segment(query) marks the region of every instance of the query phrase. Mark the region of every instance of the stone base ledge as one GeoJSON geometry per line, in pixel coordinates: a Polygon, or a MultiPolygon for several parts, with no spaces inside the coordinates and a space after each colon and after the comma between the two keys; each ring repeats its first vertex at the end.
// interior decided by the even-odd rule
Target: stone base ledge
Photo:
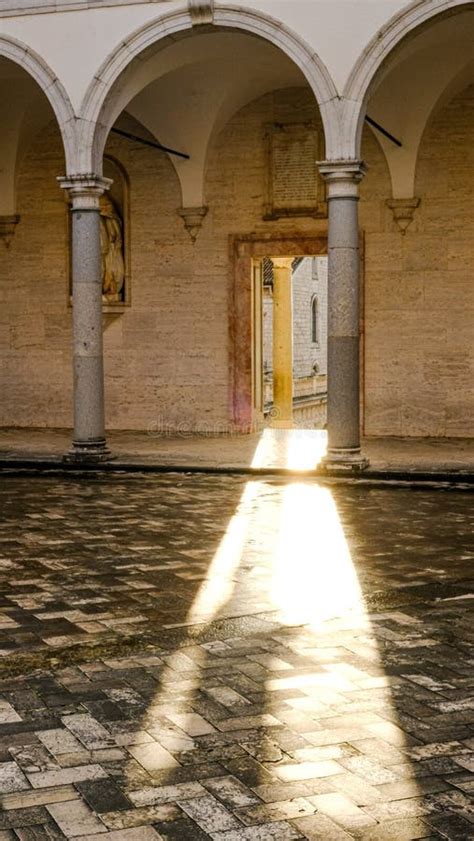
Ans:
{"type": "Polygon", "coordinates": [[[355,449],[338,449],[329,449],[327,453],[322,459],[321,463],[322,469],[329,470],[333,473],[336,471],[347,472],[360,472],[367,469],[370,463],[368,458],[364,457],[359,448],[355,449]]]}
{"type": "Polygon", "coordinates": [[[84,443],[80,442],[74,442],[70,450],[62,457],[62,461],[67,464],[94,464],[102,462],[107,462],[115,458],[108,448],[104,439],[100,441],[84,443]]]}

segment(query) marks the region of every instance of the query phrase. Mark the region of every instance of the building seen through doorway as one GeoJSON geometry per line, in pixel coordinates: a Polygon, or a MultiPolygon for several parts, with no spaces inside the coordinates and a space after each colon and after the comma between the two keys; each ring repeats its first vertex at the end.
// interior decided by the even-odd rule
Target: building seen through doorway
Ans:
{"type": "MultiPolygon", "coordinates": [[[[287,315],[291,322],[291,361],[286,360],[292,371],[292,422],[295,427],[322,429],[326,427],[327,411],[327,255],[295,258],[292,262],[291,273],[291,310],[287,315]]],[[[275,416],[274,393],[274,282],[273,263],[269,257],[263,260],[263,355],[264,411],[265,425],[271,426],[275,416]]]]}

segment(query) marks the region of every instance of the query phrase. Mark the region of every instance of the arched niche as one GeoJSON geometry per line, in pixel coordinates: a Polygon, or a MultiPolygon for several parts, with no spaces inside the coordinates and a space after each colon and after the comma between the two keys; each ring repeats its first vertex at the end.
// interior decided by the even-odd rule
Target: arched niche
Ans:
{"type": "Polygon", "coordinates": [[[105,154],[103,162],[104,177],[110,179],[112,182],[108,191],[108,197],[121,223],[122,247],[122,253],[124,272],[123,286],[120,291],[119,300],[104,300],[104,307],[117,311],[129,306],[131,302],[131,236],[130,213],[130,188],[128,176],[124,167],[113,155],[105,154]]]}
{"type": "MultiPolygon", "coordinates": [[[[102,298],[104,313],[119,314],[131,305],[131,250],[130,197],[129,180],[125,168],[113,155],[105,155],[103,162],[104,177],[110,180],[110,186],[100,199],[102,268],[102,298]]],[[[72,306],[72,254],[71,205],[69,197],[66,192],[67,219],[69,251],[69,301],[72,306]]]]}

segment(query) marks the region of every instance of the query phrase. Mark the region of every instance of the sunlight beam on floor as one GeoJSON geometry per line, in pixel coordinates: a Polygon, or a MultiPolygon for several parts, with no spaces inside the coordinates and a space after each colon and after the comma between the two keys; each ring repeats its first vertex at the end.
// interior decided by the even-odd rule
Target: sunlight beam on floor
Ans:
{"type": "Polygon", "coordinates": [[[291,483],[277,489],[260,482],[248,482],[236,512],[228,526],[187,617],[189,623],[211,621],[225,610],[226,615],[236,615],[231,603],[241,604],[243,612],[251,605],[261,611],[277,611],[278,621],[284,624],[304,624],[315,625],[330,618],[340,617],[351,611],[364,612],[363,598],[342,525],[330,490],[313,483],[291,483]],[[242,592],[247,594],[242,603],[242,592]]]}
{"type": "Polygon", "coordinates": [[[190,609],[186,620],[190,623],[210,621],[217,616],[221,608],[231,599],[235,585],[235,574],[239,567],[243,556],[246,542],[248,538],[250,516],[252,509],[252,504],[258,492],[259,483],[249,481],[246,485],[237,509],[229,524],[218,548],[211,562],[204,581],[201,586],[190,609]]]}
{"type": "Polygon", "coordinates": [[[327,434],[325,430],[296,429],[288,430],[267,428],[263,431],[251,464],[252,468],[271,468],[276,467],[298,471],[306,471],[315,469],[326,452],[327,446],[327,434]]]}
{"type": "Polygon", "coordinates": [[[364,606],[362,594],[342,525],[330,490],[312,484],[292,483],[283,489],[278,522],[274,524],[278,532],[272,566],[272,578],[270,594],[274,606],[279,612],[279,619],[285,624],[318,624],[326,619],[343,616],[349,611],[363,612],[364,606]]]}
{"type": "MultiPolygon", "coordinates": [[[[239,707],[238,726],[267,728],[261,743],[280,759],[276,762],[271,758],[271,771],[283,784],[301,780],[310,786],[314,770],[328,773],[335,791],[320,804],[334,821],[349,829],[361,816],[353,803],[352,812],[341,816],[339,810],[346,783],[345,760],[356,763],[353,778],[367,762],[371,772],[390,775],[382,764],[368,758],[365,751],[379,741],[383,752],[392,752],[391,762],[409,767],[409,755],[404,753],[406,742],[391,695],[392,682],[400,679],[386,674],[379,646],[376,620],[368,615],[347,535],[332,490],[310,479],[293,481],[247,481],[238,506],[230,521],[187,616],[187,626],[232,617],[261,617],[263,630],[253,632],[250,641],[232,634],[198,647],[194,633],[189,627],[189,650],[185,646],[164,658],[166,666],[161,675],[162,687],[149,708],[143,726],[157,743],[136,748],[154,770],[173,772],[187,751],[199,750],[199,738],[210,736],[213,745],[226,740],[227,716],[210,722],[202,715],[203,697],[230,710],[239,707]],[[303,747],[286,753],[272,739],[272,727],[300,725],[300,716],[308,721],[301,737],[303,747]],[[238,658],[245,664],[232,675],[256,688],[259,701],[248,701],[245,691],[224,679],[226,658],[238,658]],[[374,688],[374,701],[367,704],[366,690],[374,688]],[[214,676],[205,669],[209,658],[217,672],[214,676]],[[248,719],[244,716],[250,703],[254,712],[248,719]],[[326,763],[318,761],[324,756],[335,757],[326,763]],[[174,674],[177,685],[169,685],[174,674]]],[[[419,795],[416,777],[404,779],[404,797],[415,798],[419,795]]],[[[361,815],[372,826],[376,819],[361,815]]],[[[262,760],[262,775],[268,766],[262,760]]]]}

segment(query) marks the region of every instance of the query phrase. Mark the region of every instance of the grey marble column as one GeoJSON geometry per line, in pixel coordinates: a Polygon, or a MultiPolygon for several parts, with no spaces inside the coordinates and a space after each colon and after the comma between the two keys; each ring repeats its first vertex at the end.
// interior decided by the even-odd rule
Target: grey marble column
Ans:
{"type": "Polygon", "coordinates": [[[320,172],[327,184],[328,218],[328,451],[324,462],[329,466],[338,466],[351,469],[363,469],[369,462],[361,455],[360,442],[359,350],[359,259],[358,186],[366,170],[364,164],[358,161],[325,161],[319,164],[320,172]]]}
{"type": "Polygon", "coordinates": [[[72,448],[64,459],[71,461],[89,461],[105,460],[111,457],[106,445],[105,431],[102,314],[102,281],[99,198],[110,185],[110,180],[91,175],[75,175],[58,179],[61,187],[67,190],[71,201],[72,233],[73,350],[74,382],[74,430],[72,448]]]}

